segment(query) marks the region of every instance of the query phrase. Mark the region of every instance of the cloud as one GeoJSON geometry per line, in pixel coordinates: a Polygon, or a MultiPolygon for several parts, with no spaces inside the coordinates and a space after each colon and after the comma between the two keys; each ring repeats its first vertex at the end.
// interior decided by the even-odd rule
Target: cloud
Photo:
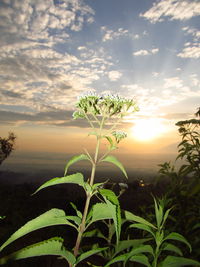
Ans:
{"type": "MultiPolygon", "coordinates": [[[[26,113],[1,110],[0,111],[0,121],[1,125],[7,125],[11,126],[22,125],[30,125],[30,123],[36,125],[47,125],[63,127],[71,127],[86,128],[90,127],[89,123],[85,120],[81,119],[75,120],[72,117],[73,111],[69,110],[64,110],[50,109],[52,110],[42,112],[32,113],[26,113]]],[[[122,123],[124,127],[128,127],[129,125],[130,127],[129,122],[123,122],[119,124],[119,127],[122,123]]]]}
{"type": "Polygon", "coordinates": [[[108,71],[108,76],[111,81],[116,81],[121,78],[122,75],[123,74],[118,71],[110,71],[109,73],[108,71]]]}
{"type": "Polygon", "coordinates": [[[159,109],[164,109],[173,105],[177,105],[174,107],[178,107],[179,103],[186,102],[186,100],[190,102],[190,98],[192,103],[194,98],[198,102],[200,98],[200,91],[198,87],[200,83],[198,79],[196,73],[187,78],[190,79],[183,80],[179,77],[175,77],[165,78],[162,83],[157,86],[156,87],[156,83],[153,87],[145,87],[139,84],[125,84],[121,86],[126,95],[132,97],[134,96],[137,102],[140,109],[140,114],[147,115],[152,114],[150,115],[156,114],[159,109]]]}
{"type": "Polygon", "coordinates": [[[194,39],[192,40],[197,41],[200,39],[200,31],[198,29],[189,27],[183,27],[182,30],[184,31],[186,35],[192,35],[194,39]]]}
{"type": "Polygon", "coordinates": [[[1,21],[0,26],[2,31],[6,33],[6,36],[15,34],[19,37],[24,37],[30,39],[30,40],[45,39],[52,36],[51,31],[54,30],[64,30],[69,29],[73,31],[81,31],[84,22],[91,23],[93,20],[94,11],[87,5],[83,1],[77,0],[56,1],[50,0],[45,0],[41,1],[37,0],[33,1],[19,0],[14,0],[11,5],[4,0],[3,2],[4,4],[0,11],[0,17],[1,21]]]}
{"type": "Polygon", "coordinates": [[[102,48],[96,49],[83,46],[77,46],[76,53],[70,53],[68,48],[72,32],[81,30],[85,23],[92,23],[94,15],[94,11],[81,0],[73,0],[60,1],[46,0],[42,1],[36,0],[17,0],[9,1],[3,0],[0,4],[0,28],[1,32],[0,39],[0,105],[4,105],[11,106],[16,104],[16,100],[22,111],[30,108],[36,112],[47,111],[52,108],[66,108],[70,110],[74,104],[78,95],[83,91],[94,90],[91,84],[105,74],[112,64],[110,58],[105,56],[105,52],[102,48]]]}
{"type": "Polygon", "coordinates": [[[155,2],[151,8],[149,10],[142,14],[140,14],[140,16],[145,18],[151,22],[152,23],[160,22],[164,20],[164,17],[169,17],[171,21],[172,20],[187,20],[192,18],[192,17],[200,15],[200,3],[199,1],[179,0],[164,0],[156,2],[155,2]]]}
{"type": "MultiPolygon", "coordinates": [[[[102,28],[101,26],[102,33],[103,31],[103,36],[102,41],[104,42],[109,41],[115,39],[117,39],[121,37],[127,36],[129,35],[129,31],[125,29],[121,28],[118,28],[117,31],[115,31],[111,30],[104,26],[102,28]]],[[[140,37],[137,35],[136,34],[135,39],[137,39],[140,37]]]]}
{"type": "Polygon", "coordinates": [[[23,113],[19,112],[7,111],[0,110],[0,123],[2,124],[19,125],[23,124],[23,125],[27,124],[31,122],[36,125],[40,124],[47,125],[52,125],[66,127],[66,126],[71,127],[88,127],[87,121],[86,123],[85,120],[73,120],[72,117],[72,111],[62,110],[52,110],[44,112],[32,113],[23,113]]]}
{"type": "Polygon", "coordinates": [[[198,79],[198,75],[196,74],[191,74],[190,77],[190,79],[192,83],[192,85],[196,87],[197,86],[199,86],[200,88],[200,80],[198,79]]]}
{"type": "Polygon", "coordinates": [[[133,52],[133,55],[136,56],[141,56],[152,55],[158,53],[159,49],[157,48],[153,48],[155,49],[147,50],[139,50],[135,52],[133,52]]]}
{"type": "Polygon", "coordinates": [[[192,58],[196,59],[200,58],[200,44],[196,45],[198,46],[193,46],[184,48],[182,51],[183,52],[178,53],[177,56],[183,58],[192,58]]]}
{"type": "Polygon", "coordinates": [[[191,39],[190,42],[185,42],[183,50],[179,53],[177,55],[178,57],[185,58],[192,58],[196,59],[200,58],[200,31],[195,28],[189,27],[184,27],[181,29],[185,32],[184,33],[186,36],[189,35],[192,37],[192,41],[191,39]]]}
{"type": "Polygon", "coordinates": [[[178,77],[170,77],[172,78],[168,78],[164,79],[164,88],[182,88],[183,86],[183,81],[178,77]]]}

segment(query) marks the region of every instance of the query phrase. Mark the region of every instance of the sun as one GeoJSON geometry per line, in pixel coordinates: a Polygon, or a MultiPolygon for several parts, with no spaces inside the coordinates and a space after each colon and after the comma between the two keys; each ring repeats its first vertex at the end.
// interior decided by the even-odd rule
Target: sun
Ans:
{"type": "Polygon", "coordinates": [[[132,128],[132,133],[134,138],[139,141],[150,141],[159,137],[165,132],[165,127],[163,124],[162,120],[158,118],[151,118],[149,119],[139,119],[135,121],[135,125],[132,128]]]}

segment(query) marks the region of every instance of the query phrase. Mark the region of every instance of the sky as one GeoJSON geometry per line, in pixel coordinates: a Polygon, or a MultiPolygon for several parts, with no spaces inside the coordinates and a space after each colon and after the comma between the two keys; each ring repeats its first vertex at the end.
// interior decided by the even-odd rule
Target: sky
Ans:
{"type": "Polygon", "coordinates": [[[121,144],[120,151],[121,155],[157,153],[175,153],[177,144],[180,140],[175,123],[180,120],[192,118],[200,104],[200,2],[196,0],[164,0],[160,1],[148,0],[37,0],[1,0],[0,5],[0,136],[6,136],[9,131],[13,131],[17,136],[15,159],[21,153],[33,153],[36,158],[43,152],[48,154],[61,153],[71,154],[82,152],[82,146],[89,146],[92,150],[93,140],[86,140],[88,130],[87,125],[84,121],[73,121],[72,116],[77,98],[88,91],[100,94],[118,94],[123,97],[133,98],[137,101],[140,111],[125,120],[122,126],[128,133],[128,139],[121,144]]]}

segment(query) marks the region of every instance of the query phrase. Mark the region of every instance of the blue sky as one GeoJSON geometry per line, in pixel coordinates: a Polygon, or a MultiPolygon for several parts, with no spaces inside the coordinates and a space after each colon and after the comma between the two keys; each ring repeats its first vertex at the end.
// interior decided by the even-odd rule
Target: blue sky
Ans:
{"type": "Polygon", "coordinates": [[[31,139],[31,134],[38,132],[47,136],[45,129],[55,128],[51,133],[52,137],[56,130],[62,132],[67,131],[71,133],[85,127],[85,123],[72,121],[71,116],[77,97],[81,94],[88,91],[95,91],[99,93],[106,93],[119,94],[126,97],[135,97],[140,108],[140,112],[133,118],[127,120],[127,127],[136,124],[138,120],[156,119],[165,126],[167,130],[162,132],[175,131],[174,123],[178,120],[191,118],[200,104],[200,2],[193,0],[165,0],[161,1],[141,0],[81,0],[1,0],[0,7],[0,121],[2,135],[11,130],[22,136],[30,136],[27,142],[20,141],[23,149],[36,139],[31,139]]]}

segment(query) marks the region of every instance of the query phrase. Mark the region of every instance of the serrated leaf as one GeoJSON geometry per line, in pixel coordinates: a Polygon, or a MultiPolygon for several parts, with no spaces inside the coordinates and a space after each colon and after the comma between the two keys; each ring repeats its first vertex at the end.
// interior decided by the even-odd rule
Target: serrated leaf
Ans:
{"type": "Polygon", "coordinates": [[[103,248],[101,248],[93,249],[89,251],[82,253],[77,259],[76,264],[77,264],[89,257],[93,255],[98,254],[98,253],[107,249],[107,247],[103,248]]]}
{"type": "Polygon", "coordinates": [[[66,175],[69,167],[73,164],[79,161],[85,160],[90,161],[90,158],[85,154],[81,154],[79,155],[73,156],[68,162],[65,167],[64,176],[66,175]]]}
{"type": "Polygon", "coordinates": [[[49,239],[26,247],[11,254],[0,259],[0,265],[2,265],[8,262],[8,261],[15,260],[23,259],[33,257],[39,256],[52,255],[61,256],[67,260],[69,264],[74,264],[76,260],[73,254],[65,249],[63,245],[63,239],[61,238],[56,237],[49,239]]]}
{"type": "Polygon", "coordinates": [[[116,157],[112,156],[108,156],[104,158],[100,161],[103,162],[108,162],[113,164],[119,168],[123,173],[128,180],[128,178],[127,174],[122,164],[116,157]]]}
{"type": "Polygon", "coordinates": [[[169,251],[176,253],[180,256],[183,256],[182,252],[178,247],[174,245],[169,243],[165,243],[162,248],[162,250],[169,251]]]}
{"type": "Polygon", "coordinates": [[[182,257],[168,256],[161,262],[161,263],[160,267],[174,267],[191,266],[200,266],[200,263],[194,260],[182,257]]]}
{"type": "Polygon", "coordinates": [[[70,183],[77,184],[82,187],[84,188],[84,184],[85,184],[83,176],[81,173],[76,173],[71,175],[63,177],[57,177],[50,180],[41,185],[33,194],[35,194],[41,190],[48,187],[56,185],[65,184],[70,183]]]}
{"type": "Polygon", "coordinates": [[[17,239],[31,232],[45,227],[57,225],[69,225],[75,227],[73,224],[68,221],[67,222],[66,216],[64,211],[59,209],[52,209],[50,210],[35,218],[36,219],[31,220],[28,222],[14,233],[13,233],[7,241],[0,247],[0,251],[8,245],[13,242],[17,239]]]}
{"type": "Polygon", "coordinates": [[[146,220],[139,216],[137,216],[132,213],[128,211],[124,211],[125,216],[126,220],[131,221],[137,222],[148,226],[154,228],[152,229],[156,229],[158,228],[146,220]]]}
{"type": "Polygon", "coordinates": [[[185,236],[184,238],[181,234],[174,232],[170,233],[166,238],[165,236],[164,241],[167,240],[174,240],[179,241],[186,244],[189,248],[191,253],[192,249],[192,248],[190,244],[185,238],[185,236]]]}
{"type": "Polygon", "coordinates": [[[120,236],[121,230],[121,211],[119,202],[117,197],[113,191],[112,190],[104,189],[100,189],[99,191],[100,193],[104,198],[109,208],[112,215],[112,220],[113,218],[116,233],[117,241],[118,244],[120,236]]]}

